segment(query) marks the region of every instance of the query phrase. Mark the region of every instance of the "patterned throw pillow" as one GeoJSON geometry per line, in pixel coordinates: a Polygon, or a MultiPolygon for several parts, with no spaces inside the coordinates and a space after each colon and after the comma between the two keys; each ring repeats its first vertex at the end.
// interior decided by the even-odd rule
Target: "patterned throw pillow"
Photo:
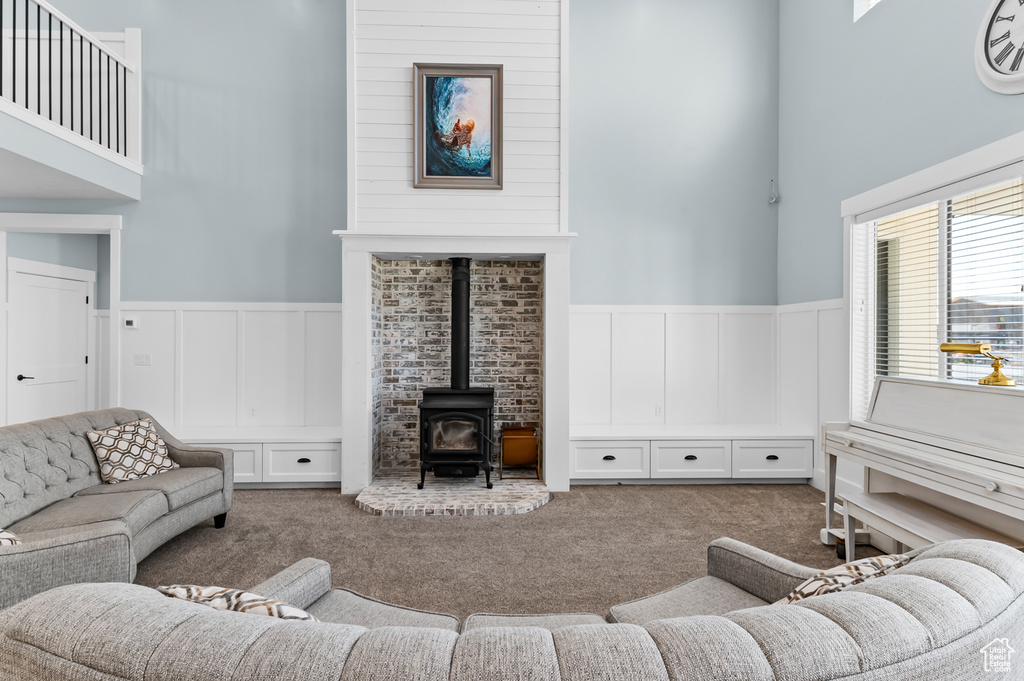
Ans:
{"type": "Polygon", "coordinates": [[[826,570],[800,584],[789,595],[777,602],[777,604],[790,604],[814,596],[838,592],[850,586],[862,583],[867,580],[888,574],[910,562],[910,557],[902,554],[894,554],[862,559],[826,570]]]}
{"type": "Polygon", "coordinates": [[[0,528],[0,546],[16,545],[21,544],[21,540],[13,532],[0,528]]]}
{"type": "Polygon", "coordinates": [[[303,610],[284,602],[270,599],[238,589],[230,589],[213,586],[204,587],[192,585],[157,586],[158,591],[169,597],[177,598],[203,604],[219,610],[229,610],[269,616],[287,620],[319,621],[316,617],[303,610]]]}
{"type": "Polygon", "coordinates": [[[99,464],[101,478],[104,483],[114,483],[150,476],[179,467],[168,455],[166,445],[153,426],[152,420],[147,418],[101,431],[91,431],[86,434],[93,448],[99,464]]]}

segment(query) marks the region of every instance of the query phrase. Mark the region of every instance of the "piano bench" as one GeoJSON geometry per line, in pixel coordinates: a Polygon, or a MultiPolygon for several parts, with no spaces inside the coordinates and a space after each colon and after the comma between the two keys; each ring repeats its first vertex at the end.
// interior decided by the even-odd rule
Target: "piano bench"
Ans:
{"type": "MultiPolygon", "coordinates": [[[[1024,549],[1024,544],[1016,540],[999,534],[918,500],[896,493],[865,493],[849,495],[840,498],[843,504],[845,533],[847,537],[854,536],[854,523],[855,519],[908,547],[914,549],[948,540],[977,538],[999,542],[1017,549],[1024,549]]],[[[846,562],[855,560],[855,542],[846,542],[846,562]]]]}

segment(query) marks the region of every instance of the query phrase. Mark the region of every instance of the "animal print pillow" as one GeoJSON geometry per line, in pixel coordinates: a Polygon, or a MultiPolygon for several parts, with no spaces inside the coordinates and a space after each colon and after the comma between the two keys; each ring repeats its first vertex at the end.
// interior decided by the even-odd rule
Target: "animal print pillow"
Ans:
{"type": "Polygon", "coordinates": [[[91,431],[86,433],[99,463],[101,480],[106,483],[114,483],[147,477],[179,467],[169,456],[166,445],[155,429],[151,419],[147,418],[101,431],[91,431]]]}
{"type": "Polygon", "coordinates": [[[910,557],[902,554],[894,554],[862,559],[826,570],[800,584],[788,595],[776,604],[790,604],[810,597],[837,592],[870,579],[883,576],[892,572],[910,562],[910,557]]]}
{"type": "Polygon", "coordinates": [[[319,622],[316,617],[301,609],[284,602],[270,599],[238,589],[231,589],[214,586],[178,585],[156,587],[158,591],[169,597],[177,598],[202,604],[220,610],[229,610],[275,617],[287,620],[319,622]]]}
{"type": "Polygon", "coordinates": [[[20,538],[11,531],[0,528],[0,546],[17,545],[21,543],[20,538]]]}

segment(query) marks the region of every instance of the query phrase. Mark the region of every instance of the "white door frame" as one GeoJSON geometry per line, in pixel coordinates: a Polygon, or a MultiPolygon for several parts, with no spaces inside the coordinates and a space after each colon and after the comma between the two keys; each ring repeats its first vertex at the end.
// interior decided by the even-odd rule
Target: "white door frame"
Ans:
{"type": "MultiPolygon", "coordinates": [[[[109,234],[109,259],[110,265],[109,288],[109,342],[106,354],[107,379],[109,386],[109,406],[120,406],[120,335],[119,331],[121,302],[121,241],[122,219],[119,215],[55,214],[31,213],[0,213],[0,262],[7,264],[7,232],[34,233],[109,234]]],[[[0,371],[5,377],[7,373],[7,344],[9,307],[8,300],[8,277],[6,273],[0,279],[0,371]]],[[[0,390],[0,418],[6,424],[7,406],[7,390],[0,390]]]]}

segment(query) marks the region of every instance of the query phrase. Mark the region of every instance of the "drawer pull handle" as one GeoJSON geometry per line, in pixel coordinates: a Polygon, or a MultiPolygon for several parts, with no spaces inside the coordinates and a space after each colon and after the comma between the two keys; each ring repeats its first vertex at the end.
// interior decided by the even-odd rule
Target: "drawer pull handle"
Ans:
{"type": "Polygon", "coordinates": [[[692,455],[689,455],[685,456],[685,460],[689,461],[693,461],[697,460],[698,456],[690,454],[692,455]]]}
{"type": "Polygon", "coordinates": [[[297,463],[311,463],[311,459],[304,457],[297,460],[297,463]]]}
{"type": "Polygon", "coordinates": [[[607,455],[603,457],[603,460],[608,461],[613,461],[617,458],[613,455],[607,455]]]}
{"type": "Polygon", "coordinates": [[[776,455],[772,454],[766,457],[766,460],[773,461],[777,460],[780,458],[776,455]]]}

